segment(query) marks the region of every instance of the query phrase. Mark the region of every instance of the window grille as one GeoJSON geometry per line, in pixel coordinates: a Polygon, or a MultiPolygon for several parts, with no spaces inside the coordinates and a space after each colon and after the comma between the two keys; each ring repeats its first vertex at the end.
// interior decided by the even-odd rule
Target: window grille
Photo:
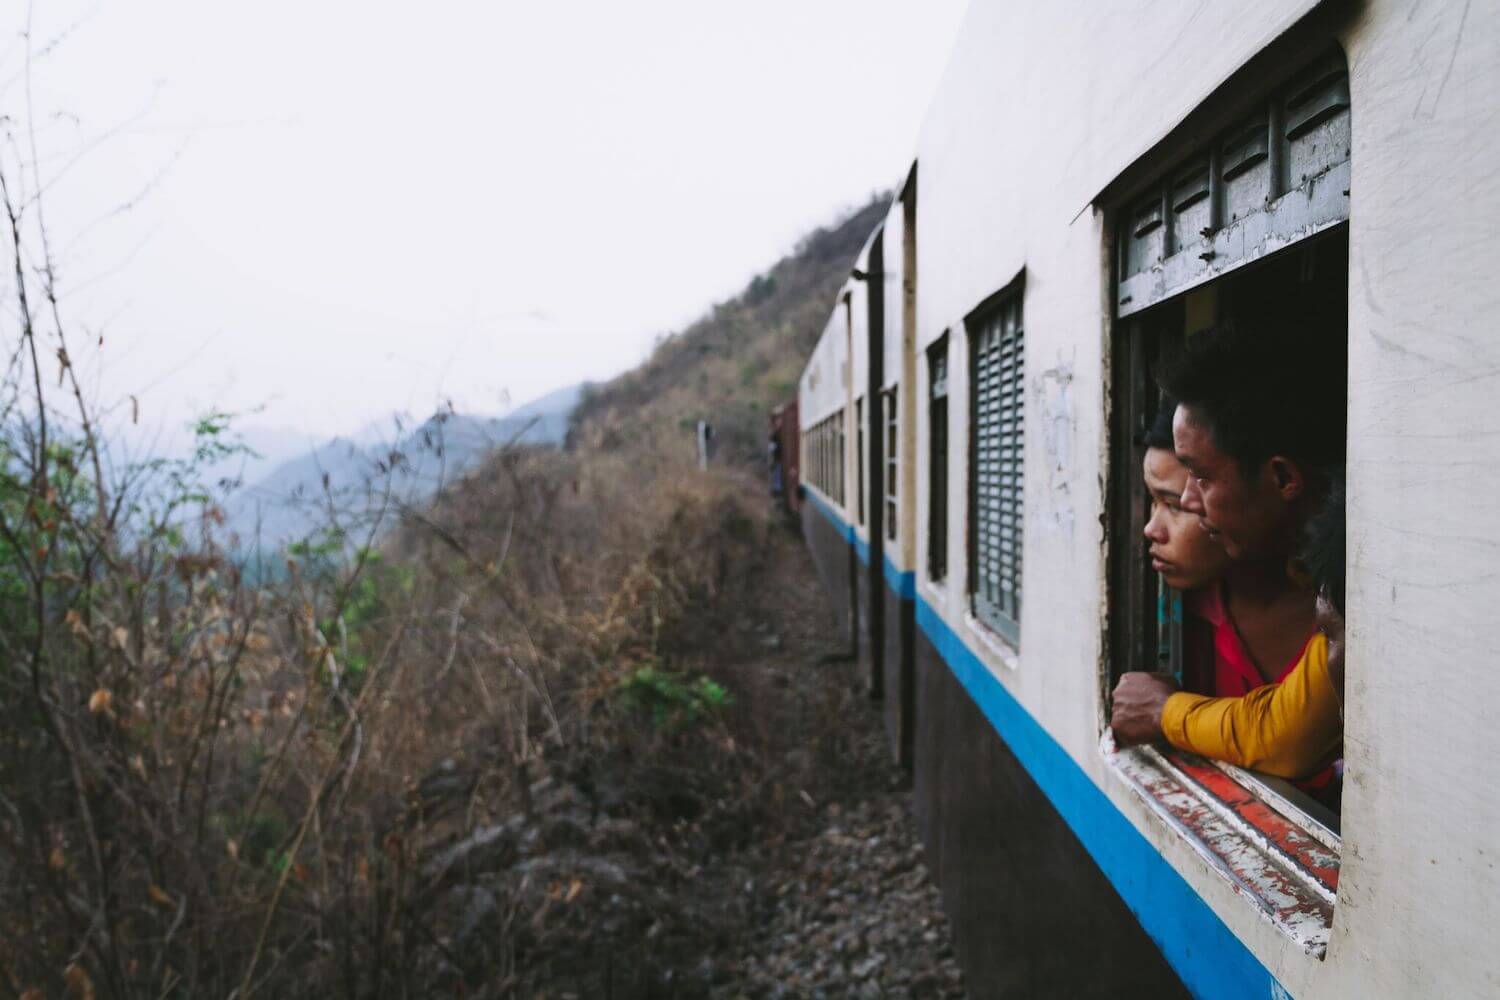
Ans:
{"type": "Polygon", "coordinates": [[[971,424],[971,586],[975,614],[1012,642],[1018,642],[1021,610],[1023,496],[1022,470],[1024,349],[1019,292],[973,320],[970,331],[972,355],[971,424]]]}
{"type": "Polygon", "coordinates": [[[930,578],[935,581],[945,579],[947,567],[948,427],[947,340],[945,335],[942,340],[928,351],[928,362],[930,383],[929,400],[929,470],[928,569],[930,578]]]}
{"type": "Polygon", "coordinates": [[[885,490],[885,532],[888,539],[893,540],[897,538],[898,482],[898,396],[896,388],[892,387],[884,396],[885,448],[885,490]]]}

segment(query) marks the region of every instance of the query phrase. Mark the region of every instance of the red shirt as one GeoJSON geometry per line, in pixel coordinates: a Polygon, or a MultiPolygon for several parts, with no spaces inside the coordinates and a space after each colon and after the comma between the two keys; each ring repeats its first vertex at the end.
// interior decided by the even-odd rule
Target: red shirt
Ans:
{"type": "MultiPolygon", "coordinates": [[[[1201,588],[1184,595],[1186,611],[1197,616],[1211,627],[1213,652],[1212,690],[1196,692],[1222,697],[1240,697],[1268,683],[1257,668],[1228,611],[1223,583],[1201,588]]],[[[1328,789],[1335,775],[1335,768],[1328,768],[1293,783],[1317,797],[1328,789]]],[[[1315,628],[1308,635],[1294,657],[1276,670],[1274,682],[1280,683],[1295,669],[1305,654],[1307,645],[1317,633],[1315,628]]],[[[1200,670],[1186,669],[1184,679],[1189,690],[1195,686],[1189,679],[1195,673],[1200,679],[1199,685],[1208,680],[1200,666],[1200,670]]]]}
{"type": "MultiPolygon", "coordinates": [[[[1202,588],[1192,595],[1192,611],[1212,626],[1214,653],[1213,690],[1205,693],[1223,697],[1239,697],[1268,683],[1257,668],[1228,612],[1223,585],[1202,588]]],[[[1296,667],[1305,653],[1307,644],[1317,632],[1312,629],[1292,659],[1277,669],[1271,681],[1280,683],[1296,667]]]]}

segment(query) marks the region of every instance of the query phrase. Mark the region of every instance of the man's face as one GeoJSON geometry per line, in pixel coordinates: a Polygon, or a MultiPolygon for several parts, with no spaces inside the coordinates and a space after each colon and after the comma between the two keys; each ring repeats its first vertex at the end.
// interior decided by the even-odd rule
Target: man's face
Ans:
{"type": "Polygon", "coordinates": [[[1267,555],[1286,532],[1287,520],[1293,515],[1284,485],[1278,485],[1274,459],[1263,464],[1255,477],[1248,480],[1238,462],[1217,447],[1210,429],[1187,405],[1178,405],[1173,422],[1174,445],[1178,459],[1188,468],[1189,476],[1181,498],[1182,509],[1202,516],[1204,528],[1222,545],[1232,560],[1267,555]]]}
{"type": "Polygon", "coordinates": [[[1182,510],[1181,497],[1189,475],[1170,449],[1152,447],[1147,450],[1143,465],[1144,481],[1151,500],[1150,516],[1144,529],[1153,569],[1172,587],[1179,590],[1190,590],[1218,580],[1223,576],[1229,564],[1229,557],[1220,544],[1204,530],[1202,516],[1182,510]]]}

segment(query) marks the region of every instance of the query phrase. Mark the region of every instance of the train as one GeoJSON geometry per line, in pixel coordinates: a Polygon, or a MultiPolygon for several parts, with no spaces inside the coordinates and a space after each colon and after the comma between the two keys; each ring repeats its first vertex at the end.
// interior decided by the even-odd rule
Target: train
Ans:
{"type": "Polygon", "coordinates": [[[1255,4],[1075,0],[1030,4],[977,0],[970,8],[885,216],[859,252],[780,420],[793,510],[885,726],[893,758],[909,769],[916,818],[973,996],[1444,997],[1500,995],[1500,750],[1489,725],[1500,691],[1487,634],[1500,618],[1500,281],[1500,4],[1493,0],[1268,0],[1255,4]],[[1152,367],[1198,329],[1264,311],[1272,303],[1346,339],[1347,435],[1347,654],[1343,794],[1336,810],[1275,778],[1156,746],[1117,749],[1109,731],[1110,693],[1123,671],[1159,669],[1171,657],[1159,583],[1144,557],[1140,432],[1158,401],[1152,367]]]}

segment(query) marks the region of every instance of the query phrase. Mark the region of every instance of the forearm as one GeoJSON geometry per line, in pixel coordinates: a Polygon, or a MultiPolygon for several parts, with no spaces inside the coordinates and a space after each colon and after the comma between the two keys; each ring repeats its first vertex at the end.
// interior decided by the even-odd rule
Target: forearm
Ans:
{"type": "Polygon", "coordinates": [[[1315,772],[1336,755],[1343,734],[1338,700],[1322,658],[1314,657],[1313,662],[1304,662],[1280,684],[1267,685],[1239,698],[1213,698],[1183,693],[1171,695],[1162,712],[1162,731],[1168,742],[1181,749],[1276,776],[1298,778],[1315,772]]]}

